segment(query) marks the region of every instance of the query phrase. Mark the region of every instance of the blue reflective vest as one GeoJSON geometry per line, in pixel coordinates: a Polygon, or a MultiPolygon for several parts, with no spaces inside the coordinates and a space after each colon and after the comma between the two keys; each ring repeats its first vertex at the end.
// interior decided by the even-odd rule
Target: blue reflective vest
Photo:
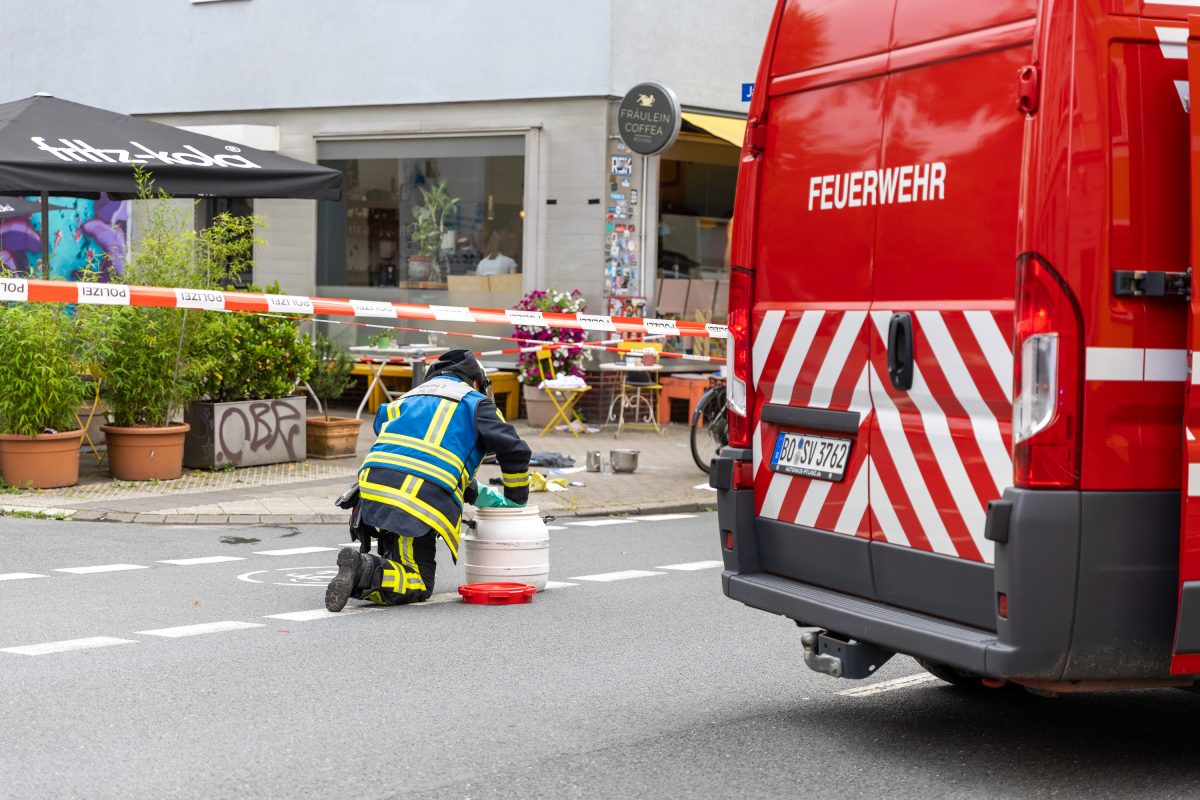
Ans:
{"type": "Polygon", "coordinates": [[[453,495],[461,507],[463,493],[475,474],[486,452],[475,422],[477,406],[486,396],[455,377],[439,377],[431,380],[396,401],[380,407],[375,420],[376,441],[363,462],[363,467],[379,467],[399,470],[437,484],[453,495]]]}

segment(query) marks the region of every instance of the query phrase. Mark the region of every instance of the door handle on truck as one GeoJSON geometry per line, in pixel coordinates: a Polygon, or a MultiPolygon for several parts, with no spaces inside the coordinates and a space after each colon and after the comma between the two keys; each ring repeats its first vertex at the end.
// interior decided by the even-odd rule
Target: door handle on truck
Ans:
{"type": "Polygon", "coordinates": [[[914,375],[913,330],[911,313],[906,312],[894,313],[889,323],[887,347],[888,351],[888,370],[891,383],[896,389],[904,391],[911,389],[914,375]]]}

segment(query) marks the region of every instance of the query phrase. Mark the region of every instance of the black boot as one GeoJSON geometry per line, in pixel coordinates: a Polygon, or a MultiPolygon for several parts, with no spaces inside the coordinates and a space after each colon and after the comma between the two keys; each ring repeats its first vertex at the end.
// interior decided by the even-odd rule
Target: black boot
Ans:
{"type": "Polygon", "coordinates": [[[328,585],[325,598],[326,609],[331,612],[340,612],[345,606],[352,592],[357,588],[362,576],[364,558],[360,551],[353,548],[347,547],[340,551],[337,558],[338,573],[328,585]]]}

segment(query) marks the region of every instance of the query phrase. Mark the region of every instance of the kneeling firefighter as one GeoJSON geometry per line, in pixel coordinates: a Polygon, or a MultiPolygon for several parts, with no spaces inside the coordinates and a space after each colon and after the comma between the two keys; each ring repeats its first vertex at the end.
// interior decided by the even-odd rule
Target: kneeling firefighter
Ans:
{"type": "Polygon", "coordinates": [[[380,407],[373,425],[377,438],[359,470],[357,485],[339,499],[338,505],[352,509],[351,534],[360,549],[345,548],[337,555],[338,573],[326,590],[326,608],[333,613],[342,610],[350,596],[385,606],[425,601],[434,591],[436,535],[442,538],[456,562],[463,502],[479,506],[524,505],[528,500],[530,448],[503,417],[490,397],[490,381],[481,365],[469,350],[453,350],[442,355],[430,368],[427,380],[395,401],[380,407]],[[487,452],[495,453],[503,474],[503,494],[475,481],[476,471],[487,452]],[[370,553],[372,535],[376,538],[378,555],[370,553]]]}

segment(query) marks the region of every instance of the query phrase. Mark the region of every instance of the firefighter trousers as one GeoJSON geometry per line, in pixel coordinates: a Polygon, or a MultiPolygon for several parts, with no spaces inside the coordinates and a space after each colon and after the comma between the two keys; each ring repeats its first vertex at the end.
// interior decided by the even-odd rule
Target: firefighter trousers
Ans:
{"type": "Polygon", "coordinates": [[[372,602],[378,605],[399,605],[425,601],[433,593],[436,565],[436,535],[431,531],[419,537],[407,537],[383,531],[379,531],[376,548],[379,554],[369,553],[369,542],[363,541],[363,558],[369,559],[374,568],[368,586],[357,590],[352,596],[372,602]]]}

